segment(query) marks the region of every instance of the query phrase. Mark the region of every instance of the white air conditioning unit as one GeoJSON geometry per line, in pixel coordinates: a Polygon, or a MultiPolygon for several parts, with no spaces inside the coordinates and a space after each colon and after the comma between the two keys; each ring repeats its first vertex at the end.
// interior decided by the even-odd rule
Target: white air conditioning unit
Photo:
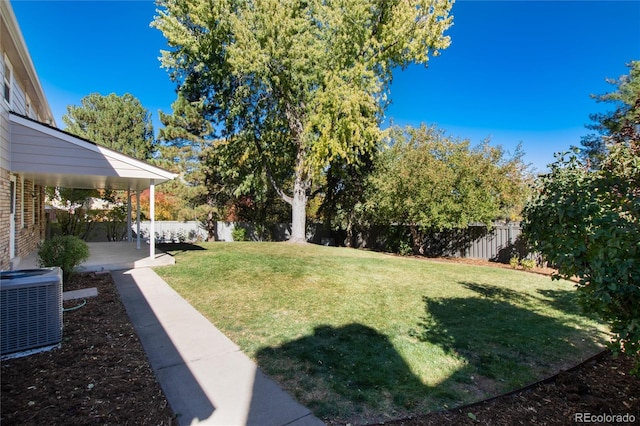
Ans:
{"type": "Polygon", "coordinates": [[[0,355],[4,356],[9,354],[58,344],[61,340],[63,324],[62,319],[62,272],[59,267],[9,271],[0,272],[0,355]]]}

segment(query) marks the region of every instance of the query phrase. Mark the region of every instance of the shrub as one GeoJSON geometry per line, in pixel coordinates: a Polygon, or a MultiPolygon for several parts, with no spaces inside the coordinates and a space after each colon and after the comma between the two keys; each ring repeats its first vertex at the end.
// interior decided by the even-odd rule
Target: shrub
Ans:
{"type": "Polygon", "coordinates": [[[635,357],[634,374],[640,375],[640,275],[638,267],[640,263],[640,246],[638,242],[640,227],[638,207],[640,203],[640,145],[624,144],[607,146],[608,152],[598,169],[589,168],[578,160],[577,153],[568,157],[560,155],[556,162],[550,165],[551,172],[539,178],[537,191],[524,210],[523,233],[532,244],[535,251],[539,252],[558,269],[557,277],[566,278],[577,277],[579,281],[577,287],[580,302],[585,311],[599,314],[609,325],[614,337],[611,347],[616,352],[622,351],[635,357]]]}
{"type": "Polygon", "coordinates": [[[401,241],[399,245],[398,252],[400,255],[404,256],[408,256],[412,254],[413,254],[413,250],[411,246],[408,242],[404,241],[401,241]]]}
{"type": "Polygon", "coordinates": [[[115,206],[107,212],[105,217],[106,227],[106,235],[108,241],[122,241],[125,237],[127,233],[127,214],[125,206],[115,206]]]}
{"type": "Polygon", "coordinates": [[[532,270],[536,265],[536,261],[533,259],[522,259],[520,262],[520,263],[524,270],[532,270]]]}
{"type": "Polygon", "coordinates": [[[519,257],[514,255],[514,256],[511,257],[509,261],[510,266],[514,269],[517,269],[520,263],[519,257]]]}
{"type": "Polygon", "coordinates": [[[88,259],[89,255],[89,250],[87,244],[82,240],[74,236],[69,235],[65,236],[55,236],[51,239],[45,241],[41,246],[38,253],[40,267],[61,267],[63,274],[63,280],[66,281],[72,275],[74,268],[84,261],[88,259]]]}
{"type": "Polygon", "coordinates": [[[247,241],[247,233],[246,229],[238,226],[235,226],[233,230],[231,232],[233,240],[234,241],[247,241]]]}

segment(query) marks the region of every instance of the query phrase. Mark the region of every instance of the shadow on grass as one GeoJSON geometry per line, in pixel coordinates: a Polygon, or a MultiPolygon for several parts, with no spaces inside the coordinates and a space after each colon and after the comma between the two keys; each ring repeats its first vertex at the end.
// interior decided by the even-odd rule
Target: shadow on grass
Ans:
{"type": "Polygon", "coordinates": [[[257,355],[259,365],[289,392],[321,418],[359,423],[377,410],[389,410],[391,406],[409,410],[428,395],[428,388],[417,378],[386,336],[369,327],[359,324],[350,324],[339,327],[324,325],[316,327],[313,334],[277,347],[263,348],[257,355]]]}
{"type": "Polygon", "coordinates": [[[538,290],[537,293],[541,296],[523,293],[497,286],[467,282],[458,282],[463,286],[475,292],[481,297],[488,298],[495,300],[500,300],[511,303],[515,303],[529,307],[538,306],[546,304],[556,310],[569,315],[580,316],[587,318],[596,319],[595,315],[584,312],[578,303],[578,293],[574,290],[538,290]]]}
{"type": "Polygon", "coordinates": [[[187,243],[160,243],[155,246],[158,250],[160,250],[172,256],[190,251],[203,251],[208,250],[201,246],[195,244],[187,243]]]}
{"type": "Polygon", "coordinates": [[[497,287],[466,282],[462,284],[477,293],[478,297],[443,299],[423,298],[426,314],[412,334],[420,341],[438,345],[446,352],[464,359],[466,367],[453,374],[442,386],[447,386],[447,382],[456,382],[468,388],[476,386],[478,391],[486,397],[518,388],[552,375],[572,364],[576,364],[602,350],[601,339],[597,330],[584,329],[578,324],[580,311],[576,304],[574,292],[555,291],[545,292],[544,299],[497,287]],[[533,311],[533,306],[546,304],[574,317],[556,318],[533,311]]]}
{"type": "MultiPolygon", "coordinates": [[[[322,419],[353,424],[368,424],[482,400],[529,384],[555,374],[569,362],[575,364],[599,351],[596,336],[575,326],[573,322],[536,313],[532,308],[535,296],[523,295],[514,291],[472,283],[462,283],[476,292],[477,296],[446,299],[431,299],[424,296],[425,314],[415,329],[407,330],[406,341],[413,341],[417,351],[446,353],[442,360],[435,358],[435,363],[453,363],[459,368],[433,385],[428,385],[415,375],[409,365],[396,350],[388,337],[367,326],[356,324],[334,327],[325,325],[317,327],[312,334],[276,347],[263,348],[257,355],[259,365],[297,399],[322,419]]],[[[545,299],[562,299],[562,305],[570,304],[568,296],[560,293],[544,294],[545,299]]]]}
{"type": "Polygon", "coordinates": [[[556,290],[538,290],[538,293],[546,299],[547,299],[549,304],[555,309],[569,314],[582,316],[595,319],[597,318],[597,314],[586,313],[580,306],[578,301],[579,299],[578,292],[575,290],[570,291],[556,290]]]}

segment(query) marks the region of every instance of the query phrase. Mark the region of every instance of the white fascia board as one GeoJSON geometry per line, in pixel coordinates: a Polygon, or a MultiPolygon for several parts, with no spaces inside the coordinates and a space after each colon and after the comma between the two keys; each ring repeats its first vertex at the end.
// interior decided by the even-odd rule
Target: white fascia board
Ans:
{"type": "Polygon", "coordinates": [[[157,179],[171,180],[178,176],[178,175],[113,150],[82,139],[60,130],[38,123],[15,114],[9,114],[11,122],[27,127],[50,136],[78,146],[80,148],[92,151],[104,156],[118,160],[137,168],[156,175],[150,179],[157,179]]]}

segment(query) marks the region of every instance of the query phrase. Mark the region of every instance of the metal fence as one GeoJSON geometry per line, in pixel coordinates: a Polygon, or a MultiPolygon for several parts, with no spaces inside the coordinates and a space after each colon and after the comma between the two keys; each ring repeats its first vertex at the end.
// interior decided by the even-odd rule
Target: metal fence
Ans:
{"type": "MultiPolygon", "coordinates": [[[[521,230],[519,222],[505,224],[494,224],[490,230],[484,225],[478,224],[472,225],[465,229],[444,231],[431,233],[426,236],[424,242],[424,255],[435,257],[445,256],[483,259],[507,262],[514,253],[522,257],[526,255],[526,249],[520,240],[521,230]]],[[[156,238],[158,242],[203,241],[207,239],[207,233],[197,221],[184,222],[176,221],[156,221],[155,226],[156,238]]],[[[253,224],[245,223],[217,222],[216,239],[220,241],[233,241],[232,232],[235,227],[243,227],[249,240],[258,241],[262,239],[253,224]]],[[[327,234],[320,224],[310,224],[307,236],[308,240],[320,244],[340,244],[342,238],[327,234]]],[[[282,241],[287,240],[290,235],[290,224],[277,224],[269,230],[269,240],[282,241]]],[[[370,248],[386,251],[393,251],[388,238],[383,238],[370,248]]],[[[141,234],[144,239],[148,238],[149,222],[141,222],[141,234]]],[[[367,243],[359,245],[366,247],[367,243]]]]}
{"type": "MultiPolygon", "coordinates": [[[[521,229],[519,222],[511,223],[495,223],[490,230],[487,226],[480,224],[475,224],[463,229],[445,230],[428,232],[423,235],[421,253],[428,257],[459,257],[492,260],[506,263],[515,254],[524,258],[527,254],[527,249],[520,237],[521,229]]],[[[398,252],[401,244],[407,244],[411,239],[408,225],[390,225],[386,226],[378,226],[360,231],[355,246],[379,251],[398,252]]]]}
{"type": "Polygon", "coordinates": [[[473,258],[503,261],[508,261],[512,254],[517,253],[522,255],[523,248],[519,237],[521,234],[521,228],[519,223],[512,223],[504,225],[497,225],[493,227],[491,231],[484,231],[486,227],[478,225],[469,227],[465,232],[470,236],[468,246],[454,254],[457,257],[473,258]]]}
{"type": "MultiPolygon", "coordinates": [[[[521,257],[527,256],[526,248],[520,239],[521,229],[519,221],[505,224],[494,224],[490,231],[485,225],[472,225],[462,230],[452,230],[429,233],[425,236],[423,248],[425,256],[436,257],[445,256],[483,259],[508,262],[512,255],[517,254],[521,257]]],[[[353,246],[382,251],[396,251],[399,240],[407,240],[408,228],[397,225],[382,227],[376,227],[361,231],[354,242],[353,246]]],[[[199,221],[155,221],[156,242],[189,242],[204,241],[208,238],[208,234],[199,221]]],[[[289,224],[276,224],[263,231],[261,235],[253,224],[247,223],[217,222],[215,238],[219,241],[233,241],[232,231],[236,227],[245,228],[247,239],[255,241],[264,240],[283,241],[289,238],[291,230],[289,224]]],[[[308,241],[325,245],[340,245],[344,243],[345,232],[331,231],[319,224],[309,223],[307,237],[308,241]]],[[[95,228],[87,241],[106,241],[106,234],[103,229],[105,224],[99,223],[95,228]]],[[[149,222],[144,220],[141,224],[141,237],[146,241],[149,237],[149,222]]],[[[133,224],[133,231],[135,235],[137,225],[133,224]]]]}

